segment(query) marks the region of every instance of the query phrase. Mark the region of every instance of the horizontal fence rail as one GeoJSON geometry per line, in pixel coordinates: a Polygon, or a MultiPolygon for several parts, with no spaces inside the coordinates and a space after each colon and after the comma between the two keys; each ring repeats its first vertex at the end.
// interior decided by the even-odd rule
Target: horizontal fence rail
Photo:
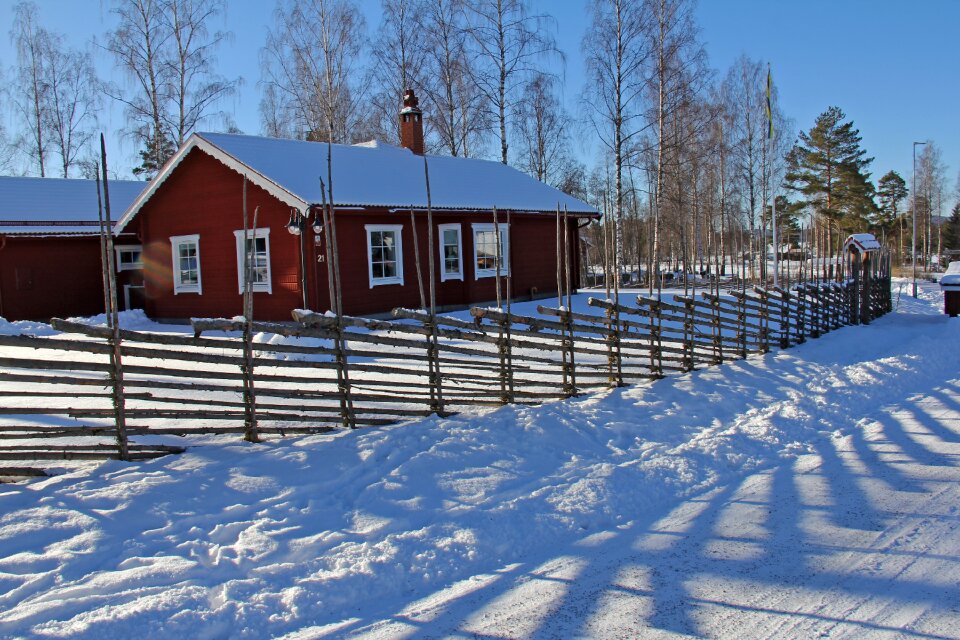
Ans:
{"type": "Polygon", "coordinates": [[[182,447],[156,443],[156,435],[237,434],[254,441],[269,435],[324,433],[338,428],[383,425],[430,414],[449,415],[472,407],[538,403],[684,372],[795,345],[845,325],[867,323],[892,309],[889,274],[837,283],[801,284],[790,289],[770,288],[656,298],[642,296],[622,301],[589,298],[590,313],[540,306],[537,316],[516,315],[500,309],[472,308],[471,321],[396,308],[390,321],[296,311],[293,324],[253,322],[246,332],[242,320],[193,319],[194,335],[113,329],[60,320],[51,323],[60,336],[3,335],[0,344],[0,477],[43,475],[37,460],[51,466],[66,460],[147,459],[182,451],[182,447]]]}

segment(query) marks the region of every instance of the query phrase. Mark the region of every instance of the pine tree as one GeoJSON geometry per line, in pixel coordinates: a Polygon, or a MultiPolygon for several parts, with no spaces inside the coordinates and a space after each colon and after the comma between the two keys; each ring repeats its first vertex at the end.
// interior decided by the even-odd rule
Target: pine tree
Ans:
{"type": "Polygon", "coordinates": [[[950,219],[943,225],[942,239],[943,243],[943,248],[949,250],[960,250],[960,202],[958,202],[952,210],[950,219]]]}
{"type": "Polygon", "coordinates": [[[909,195],[904,179],[895,171],[891,170],[878,181],[877,195],[879,206],[875,220],[877,225],[888,230],[898,218],[899,204],[909,195]]]}
{"type": "Polygon", "coordinates": [[[903,255],[904,220],[899,211],[899,205],[907,197],[909,192],[903,178],[895,171],[891,170],[878,180],[877,196],[879,206],[873,221],[874,227],[887,237],[891,237],[896,229],[899,240],[899,256],[903,255]]]}
{"type": "Polygon", "coordinates": [[[828,223],[830,230],[839,232],[865,230],[876,209],[873,199],[874,189],[866,169],[872,160],[860,146],[861,136],[839,107],[830,107],[818,117],[810,132],[800,132],[800,139],[788,155],[787,187],[799,193],[803,202],[828,223]]]}
{"type": "Polygon", "coordinates": [[[164,134],[163,130],[159,130],[156,135],[149,137],[144,144],[144,148],[140,150],[141,164],[132,170],[133,174],[146,180],[152,179],[158,172],[166,161],[176,153],[176,148],[171,139],[164,134]]]}

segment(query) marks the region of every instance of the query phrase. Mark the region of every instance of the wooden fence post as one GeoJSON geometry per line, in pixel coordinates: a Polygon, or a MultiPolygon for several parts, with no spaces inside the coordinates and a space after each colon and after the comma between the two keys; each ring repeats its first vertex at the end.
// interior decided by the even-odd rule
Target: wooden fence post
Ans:
{"type": "Polygon", "coordinates": [[[694,369],[694,336],[693,313],[693,306],[691,301],[688,299],[683,301],[684,309],[683,332],[683,367],[684,371],[690,371],[694,369]]]}
{"type": "Polygon", "coordinates": [[[511,337],[511,317],[507,314],[500,317],[498,321],[499,329],[497,345],[499,358],[499,379],[501,392],[500,397],[502,404],[508,404],[513,403],[515,398],[514,390],[511,337]]]}
{"type": "MultiPolygon", "coordinates": [[[[108,306],[105,310],[108,326],[113,330],[108,341],[111,347],[109,362],[109,378],[112,390],[112,398],[118,455],[121,460],[129,460],[129,448],[126,424],[126,414],[121,339],[117,306],[116,268],[109,194],[107,164],[104,135],[100,135],[103,190],[103,208],[100,216],[101,230],[102,266],[104,273],[105,296],[108,306]]],[[[97,192],[99,201],[100,191],[98,179],[97,192]]]]}
{"type": "Polygon", "coordinates": [[[713,351],[713,364],[723,364],[723,352],[721,336],[722,336],[722,329],[720,323],[720,308],[719,297],[708,297],[711,306],[712,316],[711,323],[713,351]]]}
{"type": "Polygon", "coordinates": [[[797,344],[803,344],[806,340],[806,315],[807,311],[804,290],[805,284],[801,283],[796,289],[797,313],[797,344]]]}
{"type": "Polygon", "coordinates": [[[791,296],[788,290],[780,290],[781,337],[780,346],[781,349],[786,349],[790,347],[790,338],[791,316],[792,312],[790,302],[791,296]]]}
{"type": "Polygon", "coordinates": [[[431,312],[423,324],[428,331],[426,353],[428,361],[428,377],[430,388],[430,401],[429,405],[430,411],[442,417],[445,413],[439,357],[439,337],[434,314],[431,312]]]}
{"type": "Polygon", "coordinates": [[[578,392],[577,387],[575,365],[575,337],[572,322],[572,310],[568,308],[565,313],[563,320],[566,326],[566,334],[563,339],[568,355],[567,359],[569,387],[565,393],[571,397],[577,395],[578,392]]]}
{"type": "Polygon", "coordinates": [[[620,346],[621,337],[620,332],[620,319],[618,306],[615,306],[606,308],[605,313],[608,331],[607,335],[608,357],[608,382],[611,387],[618,387],[623,385],[622,370],[622,358],[620,346]]]}
{"type": "Polygon", "coordinates": [[[758,292],[760,303],[760,349],[761,353],[769,353],[770,332],[769,323],[770,316],[769,301],[769,297],[765,289],[759,289],[758,292]]]}
{"type": "Polygon", "coordinates": [[[746,329],[747,325],[746,306],[746,295],[737,297],[740,308],[738,314],[738,324],[739,330],[738,334],[740,357],[744,359],[747,357],[747,333],[746,329]]]}
{"type": "Polygon", "coordinates": [[[652,309],[656,323],[655,328],[652,328],[653,333],[651,338],[652,344],[655,338],[655,346],[651,351],[651,358],[655,356],[656,360],[654,370],[654,374],[659,378],[664,377],[663,368],[662,333],[662,310],[659,301],[655,301],[652,306],[652,309]]]}

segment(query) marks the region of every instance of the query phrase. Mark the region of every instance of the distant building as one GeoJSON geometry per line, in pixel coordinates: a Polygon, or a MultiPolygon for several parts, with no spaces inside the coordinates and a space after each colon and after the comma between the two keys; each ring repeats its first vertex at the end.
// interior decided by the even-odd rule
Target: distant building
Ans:
{"type": "MultiPolygon", "coordinates": [[[[95,180],[9,177],[0,177],[0,315],[8,320],[45,320],[55,316],[63,317],[103,313],[104,305],[97,192],[95,180]]],[[[141,307],[143,286],[140,246],[135,234],[127,233],[117,237],[118,295],[122,309],[141,307]]],[[[109,186],[112,212],[114,217],[125,211],[148,183],[139,181],[110,181],[109,186]]]]}
{"type": "MultiPolygon", "coordinates": [[[[578,221],[599,216],[595,208],[498,162],[423,155],[422,115],[412,92],[407,92],[400,115],[402,148],[375,142],[358,145],[332,145],[333,193],[344,312],[355,315],[384,313],[395,307],[420,308],[417,254],[425,292],[429,290],[428,251],[434,254],[437,305],[444,309],[495,300],[496,250],[493,209],[497,209],[503,260],[499,273],[511,275],[513,296],[528,299],[556,292],[556,213],[558,206],[569,211],[568,240],[575,285],[580,271],[578,221]],[[434,223],[433,246],[428,242],[424,156],[429,170],[434,223]]],[[[248,217],[256,215],[255,266],[253,271],[254,315],[259,319],[290,320],[293,308],[330,309],[320,210],[325,199],[320,180],[326,182],[328,144],[229,134],[196,133],[189,138],[124,214],[116,229],[142,238],[147,314],[160,320],[240,315],[243,285],[243,198],[245,181],[248,217]]]]}

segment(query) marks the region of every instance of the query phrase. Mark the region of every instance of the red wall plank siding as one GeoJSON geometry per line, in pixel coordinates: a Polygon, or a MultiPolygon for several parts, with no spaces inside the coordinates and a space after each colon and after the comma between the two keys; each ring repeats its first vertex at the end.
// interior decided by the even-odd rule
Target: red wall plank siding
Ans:
{"type": "MultiPolygon", "coordinates": [[[[237,246],[234,231],[243,229],[243,177],[200,151],[194,149],[138,213],[141,234],[144,239],[145,282],[148,314],[158,319],[182,319],[192,317],[229,317],[242,314],[242,296],[239,292],[237,246]],[[171,236],[199,234],[199,256],[202,293],[173,293],[171,236]]],[[[303,306],[300,283],[299,237],[287,233],[290,208],[249,181],[247,187],[247,209],[251,225],[255,209],[259,207],[257,228],[269,229],[272,293],[254,292],[254,313],[259,320],[291,320],[290,310],[303,306]]]]}
{"type": "MultiPolygon", "coordinates": [[[[344,311],[353,315],[384,313],[395,307],[420,308],[420,298],[416,267],[413,232],[409,211],[342,211],[337,213],[337,235],[341,249],[340,256],[344,311]],[[367,239],[365,225],[401,225],[404,284],[370,286],[367,261],[367,239]]],[[[553,216],[541,214],[513,214],[511,218],[510,245],[513,298],[521,300],[556,292],[556,221],[553,216]]],[[[456,307],[496,300],[495,277],[475,278],[472,223],[493,223],[492,213],[435,212],[433,225],[460,223],[464,280],[440,281],[439,233],[435,228],[432,248],[435,264],[436,300],[438,307],[456,307]]],[[[429,279],[428,232],[425,212],[416,212],[416,227],[425,296],[429,303],[429,279]]],[[[569,237],[571,248],[571,277],[574,287],[579,286],[578,236],[575,219],[571,219],[569,237]]],[[[500,214],[497,219],[501,224],[506,223],[506,214],[500,214]]],[[[504,297],[506,293],[506,277],[501,282],[504,297]]]]}
{"type": "MultiPolygon", "coordinates": [[[[242,176],[200,151],[193,149],[140,210],[136,223],[144,242],[145,277],[148,314],[160,320],[241,315],[242,298],[238,290],[235,230],[242,229],[242,176]],[[174,293],[170,237],[198,234],[202,293],[174,293]]],[[[338,211],[336,221],[344,312],[352,315],[383,314],[395,307],[420,308],[420,298],[415,257],[413,229],[409,211],[380,209],[338,211]],[[401,225],[404,284],[370,286],[365,224],[401,225]]],[[[258,228],[269,228],[272,293],[254,293],[254,316],[266,320],[291,320],[290,310],[304,306],[300,284],[300,238],[286,232],[291,208],[248,181],[248,213],[252,217],[255,207],[260,206],[258,228]]],[[[425,212],[417,211],[416,228],[425,295],[429,295],[428,251],[434,252],[438,307],[454,307],[495,300],[495,277],[475,278],[472,223],[493,223],[490,212],[470,213],[434,212],[434,225],[460,223],[464,280],[440,281],[439,237],[436,231],[430,247],[425,212]]],[[[522,299],[556,292],[556,219],[550,214],[512,214],[510,240],[514,298],[522,299]]],[[[303,240],[306,256],[308,307],[320,311],[329,309],[324,237],[315,235],[308,224],[303,240]]],[[[579,285],[577,219],[569,219],[573,286],[579,285]]],[[[310,223],[316,219],[318,208],[313,208],[310,223]]],[[[506,223],[506,214],[499,215],[499,222],[506,223]]]]}
{"type": "Polygon", "coordinates": [[[104,311],[100,242],[97,236],[61,237],[41,237],[25,238],[7,235],[0,249],[0,315],[9,320],[46,320],[52,317],[63,317],[93,315],[104,311]]]}

